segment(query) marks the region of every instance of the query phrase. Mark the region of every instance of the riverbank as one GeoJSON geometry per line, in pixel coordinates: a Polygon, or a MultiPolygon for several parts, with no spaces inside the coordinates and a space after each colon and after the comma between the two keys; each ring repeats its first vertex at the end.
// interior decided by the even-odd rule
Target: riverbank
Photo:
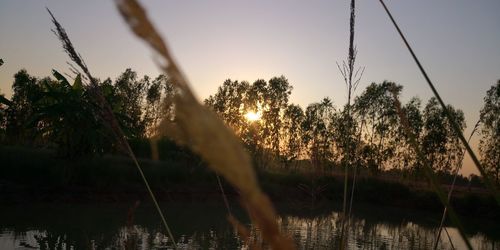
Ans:
{"type": "MultiPolygon", "coordinates": [[[[11,147],[0,147],[0,158],[2,162],[0,168],[0,204],[27,204],[37,202],[76,203],[99,202],[126,202],[140,200],[149,200],[145,187],[132,161],[123,156],[110,156],[83,158],[76,160],[68,160],[56,157],[52,151],[46,150],[11,147]]],[[[200,160],[192,157],[188,154],[178,154],[170,160],[154,161],[140,158],[140,163],[147,178],[158,199],[165,202],[174,201],[206,201],[222,199],[215,174],[206,168],[200,160]]],[[[317,207],[323,202],[341,203],[343,199],[343,176],[328,176],[306,175],[295,173],[259,171],[259,180],[263,189],[270,197],[272,201],[293,204],[297,207],[317,207]]],[[[354,202],[438,213],[442,211],[442,204],[431,189],[411,187],[400,182],[370,177],[362,177],[357,180],[354,202]]],[[[460,187],[451,200],[458,213],[470,217],[500,220],[500,209],[491,196],[480,190],[470,190],[460,187]]],[[[231,200],[237,200],[239,194],[227,184],[222,182],[226,193],[231,200]]]]}

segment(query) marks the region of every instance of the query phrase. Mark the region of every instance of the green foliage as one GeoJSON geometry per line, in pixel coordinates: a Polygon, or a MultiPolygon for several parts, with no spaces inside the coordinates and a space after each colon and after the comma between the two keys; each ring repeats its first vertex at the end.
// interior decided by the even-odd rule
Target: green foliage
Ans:
{"type": "MultiPolygon", "coordinates": [[[[0,96],[1,141],[8,144],[30,145],[57,148],[61,156],[72,158],[90,154],[100,154],[117,151],[116,144],[109,129],[104,121],[103,113],[100,106],[94,98],[94,87],[86,86],[79,74],[71,84],[60,72],[52,71],[54,79],[48,78],[39,79],[31,76],[24,70],[20,70],[14,77],[12,101],[0,96]]],[[[153,134],[161,116],[166,113],[173,114],[173,105],[162,102],[166,99],[172,97],[173,89],[167,78],[161,75],[152,81],[146,76],[139,81],[134,71],[128,69],[113,83],[109,78],[98,85],[123,130],[129,139],[144,138],[153,134]]]]}
{"type": "Polygon", "coordinates": [[[105,129],[98,119],[97,110],[88,93],[83,87],[80,75],[76,77],[73,84],[70,84],[67,79],[58,72],[53,69],[53,75],[56,79],[56,82],[49,79],[43,80],[40,92],[40,96],[33,105],[33,115],[29,118],[28,126],[37,127],[37,135],[44,141],[56,144],[60,154],[63,156],[72,158],[77,156],[95,153],[104,153],[106,150],[106,133],[105,129]]]}

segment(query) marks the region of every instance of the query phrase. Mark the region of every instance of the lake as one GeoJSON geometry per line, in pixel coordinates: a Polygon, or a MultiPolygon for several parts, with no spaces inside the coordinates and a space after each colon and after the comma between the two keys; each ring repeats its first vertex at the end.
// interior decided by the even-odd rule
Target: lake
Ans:
{"type": "MultiPolygon", "coordinates": [[[[156,211],[150,204],[140,204],[133,214],[133,218],[128,218],[128,211],[133,204],[116,203],[104,204],[62,204],[38,204],[18,206],[4,206],[0,208],[0,249],[171,249],[172,242],[166,235],[156,211]]],[[[349,249],[431,249],[435,241],[440,215],[405,211],[399,209],[357,204],[354,208],[354,212],[349,224],[348,243],[349,249]]],[[[161,205],[180,249],[247,249],[226,219],[226,210],[222,203],[182,202],[165,203],[161,205]]],[[[278,220],[281,228],[291,236],[300,249],[334,249],[339,245],[340,225],[338,204],[322,204],[314,208],[293,204],[276,204],[281,216],[278,220]]],[[[477,221],[469,218],[466,223],[467,233],[475,249],[500,249],[500,231],[497,223],[489,221],[477,221]]],[[[257,228],[251,226],[243,211],[235,202],[232,206],[233,213],[251,228],[252,235],[256,241],[260,241],[257,228]]],[[[455,227],[447,226],[447,230],[455,249],[466,249],[455,227]]],[[[439,249],[453,249],[448,237],[444,230],[439,245],[439,249]]]]}

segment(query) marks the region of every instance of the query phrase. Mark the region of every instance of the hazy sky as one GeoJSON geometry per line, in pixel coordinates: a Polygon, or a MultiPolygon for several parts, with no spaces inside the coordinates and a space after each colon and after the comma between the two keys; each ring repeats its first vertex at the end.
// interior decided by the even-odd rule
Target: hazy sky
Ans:
{"type": "MultiPolygon", "coordinates": [[[[251,1],[210,0],[206,1],[169,0],[165,1],[143,1],[150,15],[166,39],[200,99],[204,99],[215,92],[225,79],[246,80],[252,82],[258,78],[269,79],[274,76],[285,75],[294,87],[291,101],[304,107],[326,96],[331,97],[338,108],[346,102],[345,86],[335,63],[346,59],[348,42],[349,0],[313,1],[295,0],[251,1]]],[[[23,67],[34,76],[48,76],[52,68],[68,73],[67,58],[59,42],[50,30],[52,26],[45,7],[49,7],[66,29],[75,46],[85,59],[92,73],[99,78],[115,78],[129,66],[140,74],[156,76],[159,72],[154,62],[154,54],[141,42],[131,34],[114,7],[114,2],[98,0],[84,1],[2,0],[0,4],[0,56],[6,63],[0,67],[0,90],[10,97],[13,74],[23,67]]],[[[469,131],[477,119],[485,93],[500,77],[500,0],[424,0],[414,1],[388,0],[387,3],[445,101],[464,111],[469,131]]],[[[357,94],[370,83],[389,80],[403,85],[403,102],[413,96],[419,96],[426,102],[432,94],[378,1],[374,0],[357,1],[356,42],[359,53],[357,63],[366,69],[357,94]]],[[[463,173],[477,173],[468,158],[463,173]]]]}

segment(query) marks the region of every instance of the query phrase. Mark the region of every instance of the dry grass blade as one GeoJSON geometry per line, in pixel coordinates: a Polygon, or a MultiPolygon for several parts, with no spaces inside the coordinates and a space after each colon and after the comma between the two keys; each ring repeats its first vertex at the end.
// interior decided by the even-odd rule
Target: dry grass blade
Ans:
{"type": "Polygon", "coordinates": [[[138,2],[134,0],[117,1],[118,9],[134,33],[148,44],[163,57],[164,61],[160,66],[171,78],[178,91],[174,97],[174,104],[176,108],[175,121],[164,119],[159,126],[158,134],[169,136],[178,142],[188,146],[205,160],[211,168],[221,175],[232,185],[240,190],[243,202],[247,205],[247,209],[253,221],[262,231],[263,239],[269,243],[274,249],[294,249],[294,245],[289,238],[281,234],[276,221],[276,213],[270,201],[258,185],[256,176],[251,164],[250,158],[236,136],[224,124],[217,116],[197,101],[189,87],[188,83],[174,61],[164,41],[149,20],[144,10],[138,2]]]}

